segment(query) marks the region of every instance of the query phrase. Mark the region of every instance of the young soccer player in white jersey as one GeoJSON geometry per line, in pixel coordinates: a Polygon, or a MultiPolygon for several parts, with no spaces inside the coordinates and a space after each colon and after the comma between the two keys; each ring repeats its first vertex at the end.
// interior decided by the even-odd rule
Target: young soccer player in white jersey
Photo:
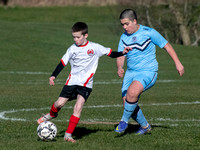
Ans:
{"type": "Polygon", "coordinates": [[[124,49],[123,52],[113,52],[111,48],[107,48],[99,44],[91,42],[87,40],[88,34],[88,28],[86,24],[82,22],[78,22],[73,25],[72,30],[72,35],[75,43],[69,47],[49,79],[49,85],[55,85],[54,81],[57,76],[66,65],[70,62],[71,66],[71,71],[63,88],[57,101],[55,101],[50,110],[50,113],[47,114],[38,119],[37,122],[39,124],[45,121],[47,121],[57,117],[59,110],[64,106],[66,102],[72,100],[77,99],[75,106],[74,104],[74,109],[73,113],[70,118],[68,127],[65,133],[64,139],[65,141],[76,142],[72,137],[73,132],[80,119],[82,109],[85,102],[89,96],[92,91],[93,81],[93,77],[96,71],[98,65],[98,61],[101,56],[106,55],[114,58],[122,56],[128,52],[128,50],[124,49]]]}
{"type": "Polygon", "coordinates": [[[122,133],[125,131],[128,126],[128,122],[131,117],[140,125],[139,130],[135,133],[139,135],[147,133],[151,130],[151,126],[147,121],[138,105],[138,101],[141,94],[148,89],[152,87],[155,83],[157,78],[158,64],[156,57],[156,45],[166,50],[173,60],[175,64],[177,71],[181,77],[184,73],[184,68],[179,59],[176,53],[173,48],[167,40],[154,29],[141,25],[137,23],[137,17],[135,11],[131,9],[125,9],[120,15],[120,21],[122,26],[125,31],[122,35],[119,42],[118,48],[118,52],[122,52],[125,47],[132,49],[126,56],[119,57],[117,58],[118,76],[123,78],[124,70],[123,68],[125,57],[127,58],[127,69],[124,78],[122,86],[122,97],[124,104],[124,111],[119,125],[115,128],[115,132],[122,133]]]}

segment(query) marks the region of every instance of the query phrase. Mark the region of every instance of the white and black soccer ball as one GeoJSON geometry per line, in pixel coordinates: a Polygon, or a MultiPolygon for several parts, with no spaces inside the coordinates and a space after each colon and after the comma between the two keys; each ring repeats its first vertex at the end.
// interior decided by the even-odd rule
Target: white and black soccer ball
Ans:
{"type": "Polygon", "coordinates": [[[43,122],[40,124],[39,125],[37,128],[37,133],[40,139],[45,141],[52,140],[56,137],[57,132],[57,128],[55,124],[49,121],[44,121],[46,122],[43,122]]]}

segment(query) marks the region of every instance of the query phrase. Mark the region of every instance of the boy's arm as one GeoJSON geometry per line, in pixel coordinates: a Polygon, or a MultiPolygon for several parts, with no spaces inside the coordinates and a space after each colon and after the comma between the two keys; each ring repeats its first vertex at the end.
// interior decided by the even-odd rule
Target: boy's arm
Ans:
{"type": "Polygon", "coordinates": [[[126,55],[122,53],[124,52],[114,52],[112,51],[110,55],[109,56],[109,57],[114,58],[116,58],[124,55],[126,55]]]}
{"type": "Polygon", "coordinates": [[[122,56],[126,54],[133,49],[129,47],[125,47],[123,51],[124,52],[114,52],[112,51],[110,55],[107,56],[110,56],[112,58],[116,58],[122,56]]]}
{"type": "Polygon", "coordinates": [[[164,46],[165,51],[166,50],[173,60],[176,66],[176,68],[180,76],[182,76],[184,73],[184,67],[181,63],[175,51],[171,45],[172,44],[168,43],[164,46]]]}
{"type": "Polygon", "coordinates": [[[55,85],[54,80],[57,76],[62,70],[64,67],[63,63],[60,61],[60,62],[55,69],[51,75],[51,77],[49,79],[49,84],[51,85],[55,85]]]}
{"type": "Polygon", "coordinates": [[[124,74],[124,69],[123,69],[125,58],[125,56],[121,56],[123,57],[118,57],[116,62],[117,64],[117,69],[118,69],[117,73],[120,78],[122,78],[124,74]]]}
{"type": "Polygon", "coordinates": [[[116,60],[117,66],[118,71],[117,72],[119,77],[122,78],[124,74],[124,69],[123,69],[125,58],[125,56],[124,55],[128,53],[128,52],[132,50],[133,49],[129,47],[125,47],[123,51],[124,52],[112,52],[109,56],[113,58],[115,58],[117,57],[117,62],[116,60]],[[114,54],[114,57],[113,56],[114,54]]]}

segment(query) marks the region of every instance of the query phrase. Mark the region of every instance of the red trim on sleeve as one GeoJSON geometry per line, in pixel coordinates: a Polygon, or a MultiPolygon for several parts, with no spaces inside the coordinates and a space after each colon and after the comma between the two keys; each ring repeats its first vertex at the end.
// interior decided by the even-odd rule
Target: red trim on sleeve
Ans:
{"type": "Polygon", "coordinates": [[[110,51],[108,55],[106,56],[110,56],[112,52],[112,49],[110,49],[110,51]]]}
{"type": "Polygon", "coordinates": [[[84,87],[86,87],[86,85],[87,85],[89,81],[92,77],[94,74],[93,72],[84,84],[84,87]]]}
{"type": "Polygon", "coordinates": [[[65,67],[65,64],[63,60],[62,59],[60,60],[64,67],[65,67]]]}
{"type": "Polygon", "coordinates": [[[68,79],[69,80],[67,80],[65,85],[68,85],[69,81],[71,78],[71,74],[70,72],[68,79]]]}

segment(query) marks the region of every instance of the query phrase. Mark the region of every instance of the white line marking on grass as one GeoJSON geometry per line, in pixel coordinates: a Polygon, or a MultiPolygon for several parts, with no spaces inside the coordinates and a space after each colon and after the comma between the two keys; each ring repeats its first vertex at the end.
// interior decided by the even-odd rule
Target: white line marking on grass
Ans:
{"type": "MultiPolygon", "coordinates": [[[[38,72],[22,71],[0,71],[0,74],[17,74],[32,75],[51,75],[51,72],[38,72]]],[[[112,82],[106,81],[99,81],[93,83],[95,84],[120,84],[123,82],[115,79],[113,80],[110,81],[112,82]]],[[[179,82],[181,81],[182,83],[182,80],[157,80],[157,82],[162,82],[166,83],[164,82],[168,83],[171,82],[175,82],[179,81],[179,82]]],[[[113,71],[99,71],[96,73],[105,73],[103,74],[108,73],[113,73],[113,71]]],[[[32,82],[33,82],[33,83],[37,81],[28,81],[28,84],[32,82]]],[[[21,82],[21,84],[26,84],[26,82],[21,82]]],[[[65,81],[64,80],[62,84],[64,84],[65,81]]],[[[59,81],[58,79],[57,81],[59,81]]],[[[186,81],[185,79],[184,81],[186,81]]]]}
{"type": "MultiPolygon", "coordinates": [[[[47,75],[45,74],[50,75],[53,73],[49,72],[38,72],[24,71],[0,71],[0,74],[18,74],[33,75],[47,75]]],[[[113,71],[101,71],[103,72],[99,71],[97,72],[100,73],[113,73],[113,71]]]]}
{"type": "MultiPolygon", "coordinates": [[[[27,85],[37,85],[48,84],[48,79],[46,80],[38,80],[32,81],[34,80],[25,81],[21,81],[7,82],[6,80],[6,83],[14,84],[27,85]]],[[[109,81],[94,81],[93,85],[94,84],[95,85],[102,85],[117,84],[122,84],[122,81],[111,80],[109,81]]],[[[178,82],[176,81],[180,82],[177,80],[159,80],[156,82],[163,83],[167,83],[178,82]]],[[[55,84],[60,85],[64,85],[65,81],[57,80],[55,83],[55,84]]],[[[4,82],[3,80],[2,82],[4,82]]]]}
{"type": "Polygon", "coordinates": [[[6,111],[0,112],[0,119],[6,120],[17,121],[27,121],[25,119],[15,118],[9,118],[5,117],[5,114],[12,113],[19,112],[19,110],[12,110],[10,111],[6,111]]]}
{"type": "MultiPolygon", "coordinates": [[[[181,102],[167,103],[159,103],[145,104],[138,104],[141,106],[163,106],[178,105],[185,105],[196,104],[200,104],[200,101],[194,101],[192,102],[181,102]]],[[[113,107],[121,107],[124,105],[118,105],[120,104],[116,105],[104,105],[90,106],[84,106],[84,108],[98,108],[113,107]]]]}
{"type": "Polygon", "coordinates": [[[1,74],[22,74],[35,75],[47,74],[49,75],[52,73],[48,72],[30,72],[16,71],[0,71],[1,74]]]}
{"type": "Polygon", "coordinates": [[[17,121],[27,121],[27,120],[19,118],[11,118],[5,117],[5,114],[9,114],[18,112],[29,111],[33,111],[42,110],[49,109],[49,107],[47,108],[35,108],[23,109],[13,110],[0,112],[0,119],[6,120],[17,121]]]}
{"type": "MultiPolygon", "coordinates": [[[[0,119],[6,120],[17,121],[28,121],[28,120],[20,118],[14,118],[6,117],[6,114],[10,114],[19,112],[23,112],[34,111],[50,109],[50,107],[47,107],[43,108],[37,108],[21,109],[5,111],[0,112],[0,119]]],[[[141,104],[141,106],[163,106],[180,105],[187,105],[196,104],[200,104],[200,101],[195,101],[193,102],[184,102],[166,103],[159,103],[145,104],[141,104]]],[[[112,124],[120,121],[118,120],[100,119],[86,119],[88,120],[84,120],[81,122],[85,123],[102,124],[112,124]]],[[[157,118],[153,119],[149,119],[152,121],[157,121],[174,122],[200,122],[200,120],[194,119],[180,119],[162,118],[157,118]]],[[[120,107],[124,107],[121,105],[99,105],[95,106],[84,106],[85,109],[100,108],[105,108],[120,107]]],[[[73,109],[73,107],[71,106],[67,107],[63,107],[69,109],[73,109]]],[[[58,121],[63,121],[61,120],[55,120],[58,121]]]]}
{"type": "MultiPolygon", "coordinates": [[[[22,75],[20,74],[29,75],[49,75],[52,73],[48,72],[38,72],[22,71],[0,71],[0,74],[12,74],[16,75],[17,74],[22,75]]],[[[14,84],[31,85],[30,84],[34,85],[43,84],[48,84],[48,79],[46,80],[36,80],[20,81],[14,81],[14,84]]],[[[114,79],[113,80],[103,81],[94,81],[94,85],[100,85],[117,84],[122,84],[122,80],[114,79]]],[[[185,82],[188,80],[157,80],[158,83],[164,83],[181,82],[185,82]]],[[[55,84],[60,85],[60,84],[64,85],[65,81],[66,80],[61,80],[57,79],[55,84]]],[[[111,71],[98,71],[98,73],[114,73],[111,71]]],[[[9,82],[12,83],[13,85],[13,82],[9,82]]]]}
{"type": "Polygon", "coordinates": [[[200,120],[194,119],[178,119],[164,118],[157,118],[152,120],[163,121],[177,122],[200,122],[200,120]]]}
{"type": "Polygon", "coordinates": [[[200,101],[194,101],[192,102],[181,102],[167,103],[159,103],[145,104],[140,104],[140,106],[164,106],[177,105],[185,105],[196,104],[200,104],[200,101]]]}

